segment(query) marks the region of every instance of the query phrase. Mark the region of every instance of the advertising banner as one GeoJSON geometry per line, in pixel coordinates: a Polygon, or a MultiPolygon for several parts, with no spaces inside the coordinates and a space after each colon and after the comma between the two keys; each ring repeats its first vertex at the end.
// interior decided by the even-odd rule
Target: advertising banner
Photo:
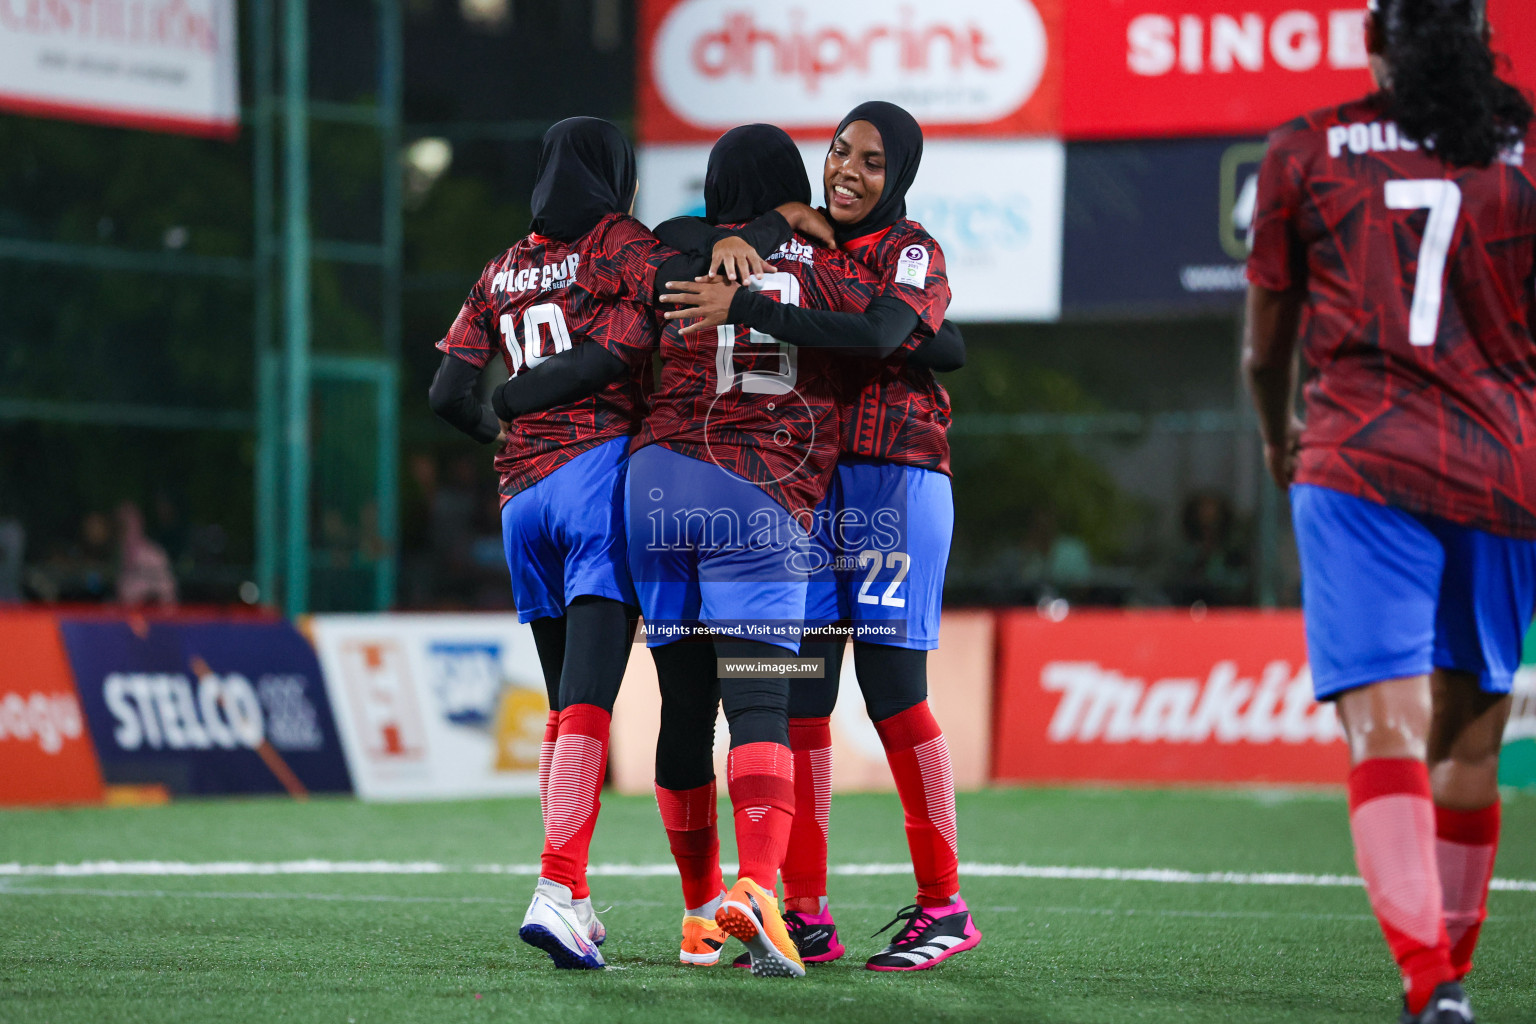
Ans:
{"type": "Polygon", "coordinates": [[[0,676],[0,806],[30,804],[94,803],[103,800],[102,778],[55,619],[50,613],[9,611],[0,613],[0,647],[4,664],[0,676]]]}
{"type": "Polygon", "coordinates": [[[1500,785],[1524,788],[1536,788],[1536,628],[1533,628],[1526,641],[1524,667],[1515,675],[1511,714],[1505,732],[1503,749],[1500,764],[1500,785]]]}
{"type": "MultiPolygon", "coordinates": [[[[930,705],[944,731],[953,762],[955,784],[962,789],[976,789],[987,785],[991,750],[993,635],[993,615],[988,612],[946,612],[941,622],[940,647],[929,654],[930,705]]],[[[653,658],[644,647],[636,645],[614,712],[609,778],[620,793],[647,795],[653,794],[655,753],[660,717],[660,701],[653,658]]],[[[834,792],[892,790],[893,783],[880,738],[866,715],[849,650],[845,658],[832,722],[834,792]]],[[[724,796],[729,731],[722,713],[715,727],[716,774],[724,796]]]]}
{"type": "MultiPolygon", "coordinates": [[[[921,170],[907,198],[908,216],[924,225],[944,250],[953,297],[948,316],[957,321],[1054,320],[1060,311],[1063,183],[1066,158],[1061,143],[1045,140],[1000,141],[943,140],[926,143],[921,170]]],[[[703,214],[703,181],[709,145],[643,146],[639,154],[638,218],[651,225],[675,216],[703,214]]],[[[818,204],[828,139],[800,144],[818,204]]]]}
{"type": "Polygon", "coordinates": [[[1001,782],[1280,783],[1341,784],[1348,771],[1348,753],[1332,705],[1313,701],[1300,612],[1211,612],[1198,619],[1185,610],[1134,612],[1075,612],[1058,622],[1027,609],[999,614],[997,699],[993,778],[1001,782]]]}
{"type": "Polygon", "coordinates": [[[644,143],[711,142],[729,127],[752,122],[776,123],[798,137],[821,138],[856,104],[870,99],[886,99],[909,108],[931,138],[948,135],[1010,136],[1056,134],[1059,105],[1061,0],[949,0],[941,4],[914,4],[906,0],[870,0],[853,6],[794,0],[770,5],[737,0],[641,0],[637,60],[637,138],[644,143]]]}
{"type": "Polygon", "coordinates": [[[541,668],[530,629],[511,615],[324,615],[311,618],[309,625],[325,674],[357,792],[366,799],[462,798],[536,793],[539,751],[548,709],[541,668]]]}
{"type": "MultiPolygon", "coordinates": [[[[1340,0],[1110,0],[1063,5],[1064,77],[1061,119],[1063,133],[1070,139],[1134,138],[1203,135],[1263,134],[1308,111],[1363,96],[1372,90],[1364,33],[1365,3],[1340,0]]],[[[1536,83],[1536,7],[1527,0],[1489,0],[1488,9],[1496,47],[1511,59],[1514,77],[1528,88],[1536,83]]]]}
{"type": "Polygon", "coordinates": [[[1256,203],[1258,168],[1266,147],[1262,138],[1070,144],[1067,148],[1061,307],[1068,312],[1161,312],[1238,307],[1246,292],[1247,235],[1256,203]]]}
{"type": "Polygon", "coordinates": [[[0,0],[0,111],[203,136],[233,137],[239,122],[237,22],[235,0],[116,0],[112,2],[49,2],[0,0]]]}
{"type": "Polygon", "coordinates": [[[308,642],[288,622],[255,620],[203,621],[83,618],[62,620],[60,627],[106,782],[129,784],[159,783],[175,794],[348,792],[352,787],[317,661],[308,642]]]}

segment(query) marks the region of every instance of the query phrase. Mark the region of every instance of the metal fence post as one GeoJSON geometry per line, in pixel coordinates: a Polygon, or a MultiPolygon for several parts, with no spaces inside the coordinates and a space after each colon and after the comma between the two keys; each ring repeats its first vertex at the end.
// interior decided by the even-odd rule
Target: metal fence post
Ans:
{"type": "Polygon", "coordinates": [[[283,263],[286,301],[284,323],[286,386],[286,594],[285,609],[289,615],[303,614],[308,610],[309,566],[308,550],[310,473],[310,279],[311,247],[309,213],[307,0],[285,0],[285,83],[283,100],[286,142],[284,179],[286,199],[283,263]]]}

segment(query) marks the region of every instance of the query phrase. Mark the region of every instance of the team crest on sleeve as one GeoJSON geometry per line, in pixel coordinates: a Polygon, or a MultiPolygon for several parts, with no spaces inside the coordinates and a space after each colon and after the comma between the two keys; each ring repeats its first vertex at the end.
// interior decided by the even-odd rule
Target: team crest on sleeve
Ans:
{"type": "Polygon", "coordinates": [[[924,246],[914,244],[904,247],[897,263],[894,279],[896,283],[917,289],[925,289],[930,255],[924,246]]]}

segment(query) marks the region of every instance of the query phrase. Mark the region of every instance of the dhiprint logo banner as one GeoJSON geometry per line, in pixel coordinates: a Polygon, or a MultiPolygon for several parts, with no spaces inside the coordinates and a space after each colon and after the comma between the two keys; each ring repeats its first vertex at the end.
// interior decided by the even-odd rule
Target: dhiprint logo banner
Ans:
{"type": "Polygon", "coordinates": [[[1045,134],[1054,130],[1056,118],[1056,0],[952,0],[940,5],[906,0],[874,0],[854,8],[797,0],[779,4],[754,4],[739,0],[648,0],[641,12],[639,137],[648,141],[708,141],[735,124],[756,121],[776,123],[793,132],[820,134],[835,126],[847,109],[867,99],[886,99],[908,108],[930,134],[1045,134]]]}

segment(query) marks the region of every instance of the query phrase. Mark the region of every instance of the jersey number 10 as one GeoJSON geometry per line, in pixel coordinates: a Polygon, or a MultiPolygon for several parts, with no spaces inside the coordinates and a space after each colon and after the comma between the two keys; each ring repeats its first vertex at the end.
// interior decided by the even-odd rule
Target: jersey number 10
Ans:
{"type": "Polygon", "coordinates": [[[1446,266],[1462,201],[1462,192],[1455,182],[1439,179],[1389,180],[1385,186],[1385,201],[1388,208],[1394,210],[1429,209],[1429,214],[1420,247],[1410,318],[1409,340],[1413,346],[1432,346],[1436,342],[1442,306],[1446,266]]]}
{"type": "Polygon", "coordinates": [[[516,323],[509,313],[500,316],[500,329],[512,364],[514,376],[525,367],[532,369],[552,355],[571,349],[572,344],[562,309],[554,303],[541,303],[530,307],[525,311],[522,320],[523,339],[520,346],[516,323]],[[552,351],[542,352],[544,328],[548,328],[552,351]]]}

